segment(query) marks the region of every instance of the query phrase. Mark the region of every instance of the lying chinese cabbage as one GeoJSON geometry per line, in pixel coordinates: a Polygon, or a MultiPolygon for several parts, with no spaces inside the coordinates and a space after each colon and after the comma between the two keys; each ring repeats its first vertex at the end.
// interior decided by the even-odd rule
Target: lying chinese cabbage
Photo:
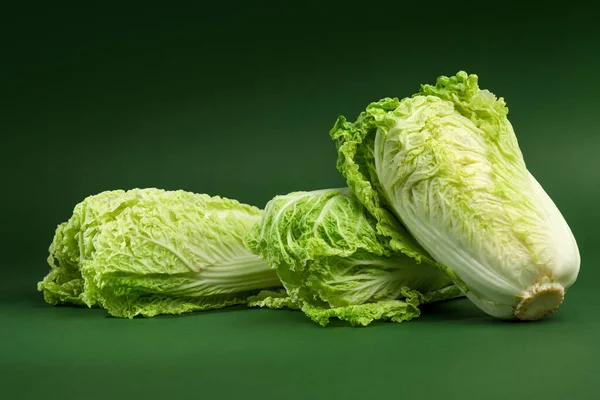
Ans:
{"type": "Polygon", "coordinates": [[[267,264],[244,247],[242,238],[260,219],[261,213],[259,209],[228,199],[179,191],[167,191],[156,189],[136,189],[128,191],[108,191],[87,198],[76,206],[72,217],[57,228],[48,260],[52,270],[37,287],[44,292],[45,301],[52,304],[67,303],[91,306],[99,305],[116,317],[151,316],[212,309],[246,302],[248,296],[255,294],[261,289],[282,287],[276,273],[267,264]]]}
{"type": "MultiPolygon", "coordinates": [[[[462,294],[448,277],[427,261],[418,262],[402,253],[391,248],[386,238],[376,233],[375,220],[364,208],[348,188],[304,192],[296,192],[274,198],[267,204],[260,223],[253,228],[246,238],[246,244],[249,249],[258,254],[274,267],[285,288],[284,292],[264,292],[250,299],[249,305],[264,306],[275,308],[287,307],[300,309],[314,321],[325,326],[333,316],[355,325],[367,325],[374,320],[389,320],[399,322],[412,319],[420,315],[419,304],[456,297],[462,294]]],[[[408,234],[404,240],[417,248],[408,234]]],[[[428,255],[421,255],[424,260],[428,255]]]]}
{"type": "Polygon", "coordinates": [[[424,85],[415,96],[401,100],[386,98],[369,105],[353,124],[341,116],[330,133],[338,148],[338,168],[357,197],[377,220],[377,231],[390,238],[390,247],[403,251],[397,243],[405,234],[394,227],[399,220],[416,239],[466,293],[469,299],[486,312],[498,318],[535,320],[554,310],[563,302],[564,293],[576,280],[580,264],[580,256],[576,242],[563,216],[540,185],[527,169],[512,126],[507,117],[508,110],[503,99],[479,88],[477,76],[459,72],[455,77],[440,77],[435,86],[424,85]]]}

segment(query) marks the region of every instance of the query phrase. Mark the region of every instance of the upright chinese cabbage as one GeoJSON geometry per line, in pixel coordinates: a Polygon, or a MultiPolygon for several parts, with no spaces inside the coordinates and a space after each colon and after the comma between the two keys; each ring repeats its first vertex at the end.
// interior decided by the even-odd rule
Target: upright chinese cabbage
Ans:
{"type": "Polygon", "coordinates": [[[581,262],[576,242],[564,218],[540,185],[527,169],[512,126],[507,117],[508,110],[503,99],[478,87],[478,77],[461,71],[455,77],[440,77],[435,86],[423,85],[419,93],[403,100],[389,98],[370,104],[353,124],[340,117],[330,133],[338,148],[338,167],[357,197],[377,220],[377,231],[390,238],[391,248],[402,250],[396,241],[405,234],[394,227],[399,220],[465,292],[469,299],[486,312],[498,318],[535,320],[554,310],[563,302],[564,293],[576,280],[581,262]]]}
{"type": "Polygon", "coordinates": [[[263,289],[282,286],[276,274],[267,264],[244,247],[243,236],[260,220],[261,210],[229,199],[179,191],[167,191],[156,189],[136,189],[128,191],[108,191],[87,198],[76,206],[72,217],[57,228],[48,260],[52,270],[38,286],[50,304],[69,303],[106,308],[111,315],[120,317],[153,316],[160,314],[179,314],[192,311],[212,309],[246,302],[247,297],[263,289]]]}
{"type": "MultiPolygon", "coordinates": [[[[364,208],[348,188],[303,192],[296,192],[283,196],[277,196],[267,204],[260,223],[253,228],[246,238],[247,247],[263,258],[276,269],[287,293],[264,292],[250,300],[250,305],[299,308],[316,322],[326,325],[333,316],[355,325],[366,325],[377,319],[387,319],[397,322],[413,319],[419,315],[418,304],[460,296],[461,292],[439,269],[425,261],[419,263],[401,252],[392,250],[385,237],[377,234],[375,227],[376,220],[366,212],[364,208]]],[[[408,233],[403,242],[411,245],[420,259],[428,260],[427,254],[417,254],[418,247],[408,233]]]]}

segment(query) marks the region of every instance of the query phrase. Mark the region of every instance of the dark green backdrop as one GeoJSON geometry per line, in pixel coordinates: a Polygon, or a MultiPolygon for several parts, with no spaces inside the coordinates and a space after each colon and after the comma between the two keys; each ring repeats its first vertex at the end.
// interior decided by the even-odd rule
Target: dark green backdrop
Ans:
{"type": "Polygon", "coordinates": [[[265,3],[208,5],[191,8],[74,8],[29,5],[1,12],[0,112],[2,180],[0,312],[0,391],[9,398],[106,398],[143,396],[177,398],[476,398],[595,398],[600,359],[600,302],[597,297],[600,175],[599,97],[600,41],[597,14],[569,2],[557,9],[492,3],[370,2],[277,5],[265,3]],[[482,86],[505,98],[528,166],[563,212],[579,242],[582,258],[581,275],[558,312],[540,323],[504,323],[488,318],[465,299],[427,307],[419,320],[403,324],[376,324],[363,330],[340,325],[322,329],[298,312],[233,309],[179,317],[127,320],[108,318],[102,310],[55,308],[44,303],[35,286],[48,269],[44,259],[56,225],[69,217],[74,205],[89,195],[116,188],[155,187],[219,194],[262,207],[274,194],[344,185],[335,167],[336,153],[328,132],[339,113],[352,118],[370,102],[385,96],[407,96],[439,75],[455,74],[460,68],[479,75],[482,86]]]}

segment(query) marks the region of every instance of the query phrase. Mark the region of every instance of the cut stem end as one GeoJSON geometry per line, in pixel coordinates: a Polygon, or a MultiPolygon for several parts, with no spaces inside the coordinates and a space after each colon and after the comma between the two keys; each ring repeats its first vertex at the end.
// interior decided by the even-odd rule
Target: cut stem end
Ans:
{"type": "Polygon", "coordinates": [[[564,287],[558,283],[544,282],[543,281],[535,284],[525,291],[520,302],[515,309],[514,315],[521,320],[537,320],[541,319],[547,314],[556,310],[564,300],[564,287]]]}

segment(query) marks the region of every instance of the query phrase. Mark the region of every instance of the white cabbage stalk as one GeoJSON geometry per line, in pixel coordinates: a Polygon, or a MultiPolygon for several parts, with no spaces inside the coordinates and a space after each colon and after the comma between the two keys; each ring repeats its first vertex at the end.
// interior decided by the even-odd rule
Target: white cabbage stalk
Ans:
{"type": "Polygon", "coordinates": [[[341,116],[330,135],[337,140],[339,154],[338,167],[358,197],[378,220],[378,229],[396,242],[389,211],[397,218],[464,291],[471,301],[490,315],[505,319],[536,320],[557,309],[564,299],[565,292],[575,281],[579,272],[580,256],[575,239],[567,223],[554,203],[527,169],[511,124],[507,118],[508,110],[503,99],[497,99],[490,91],[478,89],[477,76],[460,72],[454,77],[440,77],[436,86],[424,85],[418,95],[402,100],[387,98],[370,105],[352,125],[341,116]]]}

